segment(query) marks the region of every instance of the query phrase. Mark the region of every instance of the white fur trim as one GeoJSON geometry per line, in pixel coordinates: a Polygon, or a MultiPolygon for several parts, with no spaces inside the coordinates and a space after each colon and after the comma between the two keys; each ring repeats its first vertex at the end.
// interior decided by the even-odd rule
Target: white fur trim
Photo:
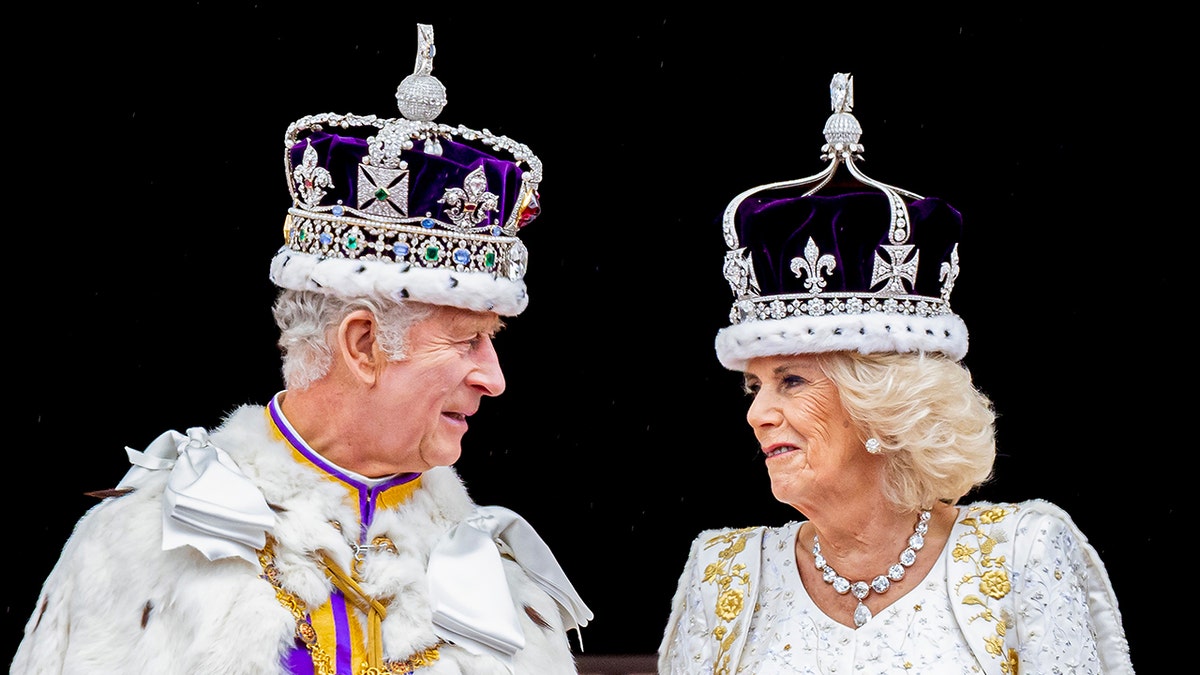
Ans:
{"type": "Polygon", "coordinates": [[[814,317],[801,316],[783,319],[748,321],[719,330],[715,341],[718,360],[729,370],[743,371],[752,357],[836,351],[857,351],[863,353],[896,352],[940,352],[958,361],[967,353],[968,336],[965,324],[957,315],[920,316],[873,313],[869,314],[843,314],[814,317]]]}
{"type": "Polygon", "coordinates": [[[442,268],[424,268],[374,260],[354,260],[342,258],[320,258],[310,254],[297,252],[284,245],[277,253],[271,263],[270,280],[278,286],[296,290],[312,290],[347,297],[380,296],[451,306],[477,311],[491,311],[504,316],[515,316],[525,309],[529,300],[524,280],[513,280],[480,272],[458,272],[442,268]]]}
{"type": "MultiPolygon", "coordinates": [[[[162,504],[168,471],[155,472],[131,494],[105,500],[87,512],[73,530],[30,615],[9,672],[36,675],[64,672],[190,674],[281,673],[280,656],[294,645],[296,620],[277,598],[258,565],[234,558],[211,561],[190,547],[162,550],[162,504]]],[[[343,532],[357,530],[358,508],[342,487],[293,459],[290,447],[275,435],[261,406],[237,408],[211,437],[259,488],[278,514],[274,551],[280,581],[310,607],[325,603],[332,588],[328,577],[310,553],[325,550],[344,568],[350,570],[352,551],[343,532]]],[[[435,643],[425,570],[430,551],[446,530],[470,514],[475,507],[453,467],[436,467],[422,474],[420,487],[398,508],[377,510],[366,537],[389,537],[398,550],[367,553],[361,567],[363,588],[372,596],[393,599],[381,627],[386,659],[400,659],[435,643]]],[[[511,671],[500,659],[472,654],[458,645],[442,645],[438,662],[420,672],[432,675],[499,675],[577,672],[557,603],[514,561],[504,562],[515,611],[528,642],[513,658],[511,671]],[[536,625],[525,607],[531,607],[550,627],[536,625]]]]}

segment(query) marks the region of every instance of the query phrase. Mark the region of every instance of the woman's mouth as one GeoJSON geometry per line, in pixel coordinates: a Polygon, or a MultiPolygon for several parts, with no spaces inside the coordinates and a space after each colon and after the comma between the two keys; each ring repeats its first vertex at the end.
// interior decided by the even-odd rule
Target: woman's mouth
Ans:
{"type": "Polygon", "coordinates": [[[794,446],[788,445],[782,445],[780,446],[775,446],[768,450],[764,450],[765,456],[767,459],[798,449],[794,446]]]}

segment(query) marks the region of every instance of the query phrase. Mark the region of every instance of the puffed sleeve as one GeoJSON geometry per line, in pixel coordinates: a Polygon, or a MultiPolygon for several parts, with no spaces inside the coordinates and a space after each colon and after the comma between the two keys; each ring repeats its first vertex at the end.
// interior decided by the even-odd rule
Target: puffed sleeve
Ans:
{"type": "Polygon", "coordinates": [[[1098,554],[1064,510],[1041,500],[1025,504],[1015,531],[1014,549],[1014,595],[1017,600],[1015,624],[1022,673],[1063,672],[1104,674],[1133,674],[1128,647],[1116,599],[1105,567],[1098,554]]]}

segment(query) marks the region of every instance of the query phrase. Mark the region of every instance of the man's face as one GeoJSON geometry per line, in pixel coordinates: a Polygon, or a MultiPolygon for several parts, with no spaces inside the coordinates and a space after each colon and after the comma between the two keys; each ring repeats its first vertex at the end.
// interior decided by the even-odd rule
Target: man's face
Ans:
{"type": "Polygon", "coordinates": [[[452,465],[461,456],[461,441],[468,427],[467,418],[477,411],[483,396],[498,396],[506,387],[492,339],[502,325],[499,315],[489,312],[478,312],[438,306],[431,315],[411,327],[406,345],[406,359],[386,364],[371,395],[371,420],[363,422],[377,426],[379,462],[391,465],[392,472],[423,471],[433,467],[452,465]]]}

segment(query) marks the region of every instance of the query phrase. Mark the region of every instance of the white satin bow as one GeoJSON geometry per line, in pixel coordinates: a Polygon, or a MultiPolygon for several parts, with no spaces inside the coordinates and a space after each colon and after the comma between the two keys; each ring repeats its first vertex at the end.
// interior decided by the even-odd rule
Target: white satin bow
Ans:
{"type": "Polygon", "coordinates": [[[164,493],[163,524],[163,551],[191,545],[211,560],[236,556],[257,565],[256,551],[265,545],[265,537],[273,528],[275,517],[261,492],[243,473],[228,453],[212,444],[206,431],[199,427],[192,427],[185,436],[173,430],[162,433],[143,452],[125,447],[132,467],[118,484],[118,488],[134,487],[153,471],[171,470],[164,493]]]}
{"type": "Polygon", "coordinates": [[[511,657],[526,644],[504,573],[497,541],[502,541],[533,580],[558,602],[569,629],[586,626],[593,615],[578,595],[548,547],[532,527],[516,513],[504,507],[482,505],[473,515],[446,532],[430,554],[428,576],[435,634],[478,654],[490,654],[511,667],[511,657]]]}

